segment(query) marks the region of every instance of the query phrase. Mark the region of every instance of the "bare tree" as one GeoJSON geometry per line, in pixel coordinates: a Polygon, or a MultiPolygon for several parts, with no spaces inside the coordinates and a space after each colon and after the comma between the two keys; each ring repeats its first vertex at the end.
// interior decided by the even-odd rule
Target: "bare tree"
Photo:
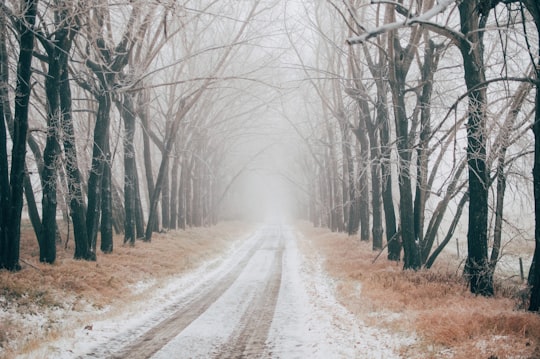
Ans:
{"type": "MultiPolygon", "coordinates": [[[[19,56],[17,68],[17,83],[15,95],[14,130],[11,163],[11,171],[8,180],[7,175],[8,168],[7,139],[4,120],[7,109],[2,109],[3,116],[0,127],[0,156],[2,171],[0,204],[2,217],[0,221],[0,267],[13,271],[19,270],[20,225],[23,202],[23,188],[25,173],[26,138],[28,130],[28,113],[31,88],[30,80],[32,72],[31,65],[32,61],[35,35],[35,26],[38,1],[34,0],[21,1],[21,17],[16,20],[17,29],[20,35],[19,47],[19,56]]],[[[2,79],[4,80],[8,69],[3,69],[2,79]]],[[[9,86],[6,82],[1,86],[9,86]]],[[[4,99],[3,106],[7,103],[4,99]]]]}

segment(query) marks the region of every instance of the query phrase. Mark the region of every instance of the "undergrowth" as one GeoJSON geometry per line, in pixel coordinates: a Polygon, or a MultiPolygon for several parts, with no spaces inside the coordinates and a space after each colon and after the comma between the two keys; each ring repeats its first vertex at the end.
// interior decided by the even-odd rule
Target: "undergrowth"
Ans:
{"type": "Polygon", "coordinates": [[[150,243],[138,241],[135,246],[124,245],[122,236],[115,236],[114,241],[114,251],[110,254],[98,253],[97,262],[73,260],[73,241],[68,242],[66,250],[63,243],[57,246],[58,255],[56,263],[52,265],[39,263],[39,250],[35,236],[30,226],[23,226],[21,238],[21,260],[22,270],[15,273],[0,270],[0,358],[11,358],[20,353],[26,353],[55,338],[63,331],[69,330],[71,325],[79,325],[76,319],[70,322],[70,316],[74,314],[90,315],[116,303],[126,302],[139,298],[171,276],[178,275],[224,252],[236,240],[249,231],[248,225],[237,222],[225,222],[210,228],[192,229],[156,234],[150,243]],[[133,290],[137,283],[151,283],[144,286],[143,292],[133,290]]]}
{"type": "Polygon", "coordinates": [[[345,306],[363,322],[405,335],[416,335],[415,344],[402,348],[402,356],[406,358],[540,358],[540,316],[520,309],[525,308],[523,284],[506,280],[496,282],[496,295],[492,299],[472,295],[461,273],[460,264],[450,255],[442,255],[432,270],[402,271],[402,263],[391,262],[372,250],[371,243],[360,242],[357,238],[331,232],[327,230],[314,228],[306,222],[297,226],[303,234],[301,245],[305,254],[324,257],[325,268],[337,282],[336,293],[341,303],[345,306]]]}

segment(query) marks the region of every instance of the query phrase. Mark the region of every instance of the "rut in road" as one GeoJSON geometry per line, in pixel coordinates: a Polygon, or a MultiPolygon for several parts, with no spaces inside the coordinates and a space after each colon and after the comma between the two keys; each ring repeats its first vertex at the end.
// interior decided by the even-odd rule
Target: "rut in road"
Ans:
{"type": "Polygon", "coordinates": [[[202,284],[195,292],[181,302],[174,304],[173,307],[179,307],[171,315],[141,335],[137,333],[138,327],[118,336],[122,338],[115,338],[80,358],[111,358],[115,359],[124,358],[136,359],[149,358],[210,307],[232,284],[244,269],[255,252],[260,249],[263,243],[263,234],[255,234],[255,241],[240,260],[225,274],[214,282],[202,284]],[[132,343],[113,353],[110,348],[118,347],[118,342],[125,342],[128,340],[132,343]]]}
{"type": "Polygon", "coordinates": [[[149,358],[183,330],[210,307],[232,284],[244,269],[252,256],[262,245],[261,237],[242,260],[219,282],[214,286],[206,288],[190,301],[188,305],[182,308],[158,325],[150,330],[134,344],[125,349],[120,353],[112,357],[115,358],[121,358],[144,359],[149,358]]]}
{"type": "Polygon", "coordinates": [[[266,346],[266,342],[274,314],[281,284],[283,253],[284,249],[283,236],[280,230],[279,240],[277,244],[272,248],[267,249],[275,251],[273,263],[264,289],[255,296],[243,316],[236,330],[229,340],[229,343],[224,346],[217,357],[220,358],[242,358],[253,357],[263,352],[266,346]]]}
{"type": "Polygon", "coordinates": [[[166,319],[161,322],[136,339],[129,345],[113,354],[94,354],[89,357],[132,358],[150,358],[210,308],[231,286],[239,277],[255,254],[259,251],[267,251],[274,252],[272,265],[264,286],[257,291],[228,342],[219,349],[219,357],[225,358],[242,356],[242,353],[253,353],[263,350],[273,316],[281,281],[281,273],[283,249],[283,237],[280,229],[276,231],[277,228],[269,228],[259,233],[255,241],[243,257],[223,276],[217,281],[205,284],[194,294],[190,296],[187,302],[166,319]]]}

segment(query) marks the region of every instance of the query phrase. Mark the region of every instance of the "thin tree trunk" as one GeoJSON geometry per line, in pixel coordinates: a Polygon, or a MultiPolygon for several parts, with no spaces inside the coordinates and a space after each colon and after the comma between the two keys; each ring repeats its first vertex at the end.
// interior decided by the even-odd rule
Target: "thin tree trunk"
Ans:
{"type": "MultiPolygon", "coordinates": [[[[533,177],[534,202],[535,216],[535,248],[531,268],[529,274],[529,285],[531,285],[531,294],[529,307],[529,311],[540,312],[540,110],[540,85],[537,81],[536,86],[535,106],[536,110],[532,127],[535,139],[534,152],[533,177]]],[[[535,0],[523,0],[534,19],[538,33],[540,33],[540,3],[535,0]]],[[[540,79],[540,64],[536,64],[536,80],[540,79]]],[[[540,47],[537,47],[537,62],[540,55],[540,47]]],[[[540,39],[538,39],[538,45],[540,45],[540,39]]]]}
{"type": "Polygon", "coordinates": [[[425,268],[429,269],[433,264],[438,256],[453,237],[456,228],[458,224],[462,214],[465,205],[469,199],[468,193],[464,193],[459,203],[458,204],[456,212],[448,230],[447,234],[444,239],[439,245],[433,252],[426,261],[425,268]]]}
{"type": "Polygon", "coordinates": [[[135,244],[136,236],[136,214],[135,203],[136,199],[135,188],[136,184],[135,173],[136,169],[135,158],[134,137],[135,131],[135,117],[133,99],[130,94],[124,94],[122,104],[120,105],[122,117],[124,120],[124,203],[125,213],[124,236],[124,243],[135,244]]]}
{"type": "Polygon", "coordinates": [[[388,110],[388,86],[384,74],[384,66],[380,64],[371,64],[370,70],[375,79],[377,94],[375,106],[376,112],[376,128],[379,132],[381,145],[380,156],[381,186],[381,192],[385,224],[388,253],[387,258],[392,261],[400,261],[401,257],[402,244],[400,236],[396,235],[397,228],[392,185],[391,155],[392,147],[390,133],[390,120],[388,110]]]}
{"type": "MultiPolygon", "coordinates": [[[[8,140],[6,124],[13,122],[10,108],[9,87],[9,60],[6,43],[7,39],[7,35],[6,16],[5,12],[0,12],[0,117],[0,211],[0,269],[5,268],[7,261],[7,248],[8,244],[7,229],[9,217],[8,207],[9,205],[9,171],[8,140]]],[[[6,0],[2,0],[3,7],[6,0]]]]}
{"type": "Polygon", "coordinates": [[[173,230],[177,230],[178,214],[178,192],[179,188],[178,177],[179,166],[181,161],[180,156],[176,155],[172,167],[170,189],[171,187],[170,204],[170,217],[169,228],[173,230]]]}
{"type": "Polygon", "coordinates": [[[420,245],[420,250],[422,250],[424,238],[425,207],[429,196],[430,190],[428,186],[428,170],[430,147],[429,141],[432,135],[431,126],[431,101],[433,86],[435,72],[438,66],[442,46],[438,46],[431,40],[427,40],[427,34],[425,37],[428,42],[424,55],[424,62],[422,66],[422,82],[423,86],[421,95],[419,100],[420,112],[420,130],[419,143],[417,149],[417,166],[416,191],[414,201],[414,222],[415,236],[420,245]]]}
{"type": "Polygon", "coordinates": [[[20,38],[20,47],[17,71],[17,84],[15,94],[14,135],[12,139],[12,157],[10,179],[10,187],[11,191],[7,211],[3,214],[8,218],[2,223],[5,225],[4,236],[0,241],[4,242],[3,249],[5,254],[3,259],[0,263],[0,268],[16,271],[20,269],[19,259],[20,253],[20,226],[23,203],[23,189],[25,173],[26,138],[28,130],[28,118],[29,102],[31,91],[31,78],[32,70],[31,66],[33,55],[35,32],[34,28],[36,19],[38,0],[27,0],[23,2],[24,20],[18,23],[20,38]]]}
{"type": "Polygon", "coordinates": [[[24,180],[24,192],[27,204],[29,217],[33,228],[37,238],[38,243],[41,244],[41,220],[35,198],[34,192],[29,174],[27,169],[25,170],[26,174],[24,180]]]}
{"type": "Polygon", "coordinates": [[[101,224],[100,228],[101,238],[100,249],[104,254],[112,253],[113,249],[113,218],[112,195],[111,161],[109,142],[106,142],[105,152],[108,154],[103,165],[103,174],[101,180],[102,189],[101,190],[101,224]]]}
{"type": "Polygon", "coordinates": [[[180,171],[180,176],[178,192],[178,228],[185,230],[186,228],[186,216],[185,191],[186,185],[185,185],[187,174],[186,176],[187,164],[187,160],[183,158],[182,165],[180,171]]]}
{"type": "Polygon", "coordinates": [[[153,170],[151,148],[149,133],[149,129],[148,114],[147,112],[148,106],[146,98],[142,93],[139,97],[138,111],[138,115],[141,120],[143,143],[143,152],[145,175],[146,176],[148,199],[152,198],[154,190],[154,182],[152,168],[153,170]]]}
{"type": "Polygon", "coordinates": [[[170,169],[170,165],[169,167],[170,159],[166,165],[162,183],[161,188],[161,223],[164,230],[169,229],[170,215],[170,179],[169,175],[170,169]]]}
{"type": "MultiPolygon", "coordinates": [[[[365,108],[366,103],[358,101],[359,109],[359,119],[358,123],[359,127],[355,133],[357,139],[360,144],[360,153],[358,169],[359,185],[359,200],[360,236],[360,240],[365,241],[369,241],[370,237],[370,208],[369,173],[370,164],[369,161],[369,150],[370,146],[368,136],[366,135],[367,131],[364,117],[367,112],[369,115],[369,108],[365,108]]],[[[376,249],[376,242],[374,237],[373,245],[373,249],[376,249]]],[[[382,243],[380,247],[382,248],[382,243]]]]}

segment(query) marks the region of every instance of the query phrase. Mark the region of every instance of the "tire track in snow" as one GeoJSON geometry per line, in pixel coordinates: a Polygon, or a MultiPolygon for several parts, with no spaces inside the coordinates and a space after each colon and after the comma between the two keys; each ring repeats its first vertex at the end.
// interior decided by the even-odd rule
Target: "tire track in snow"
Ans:
{"type": "Polygon", "coordinates": [[[254,297],[246,311],[243,315],[236,329],[229,339],[228,343],[221,348],[217,358],[223,359],[234,358],[242,358],[255,357],[266,349],[266,343],[273,318],[281,285],[283,256],[284,250],[283,236],[280,232],[278,242],[276,247],[267,249],[275,252],[271,270],[266,281],[264,288],[254,297]]]}
{"type": "MultiPolygon", "coordinates": [[[[149,358],[183,330],[209,308],[234,282],[242,272],[255,252],[260,249],[263,243],[264,234],[258,234],[257,240],[236,265],[224,276],[215,281],[201,285],[201,287],[187,299],[187,303],[183,305],[171,315],[136,339],[129,345],[114,354],[100,353],[95,352],[86,356],[86,358],[98,358],[107,357],[115,359],[125,358],[136,359],[143,359],[149,358]]],[[[102,345],[106,348],[107,344],[102,345]]]]}

